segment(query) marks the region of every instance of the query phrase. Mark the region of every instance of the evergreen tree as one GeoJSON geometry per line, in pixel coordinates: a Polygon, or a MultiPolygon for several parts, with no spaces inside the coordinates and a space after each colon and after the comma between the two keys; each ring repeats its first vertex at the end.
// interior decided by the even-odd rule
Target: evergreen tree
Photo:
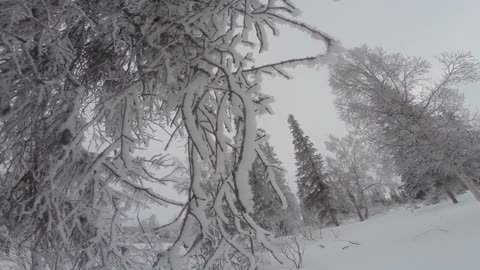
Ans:
{"type": "Polygon", "coordinates": [[[307,135],[306,137],[293,115],[289,115],[288,121],[293,138],[297,171],[297,178],[298,194],[303,212],[304,222],[310,219],[314,216],[318,217],[319,222],[323,224],[334,224],[338,227],[339,223],[336,217],[337,212],[329,185],[326,180],[326,174],[324,171],[322,156],[319,154],[307,135]]]}
{"type": "MultiPolygon", "coordinates": [[[[295,196],[286,183],[285,170],[282,165],[282,162],[278,159],[273,147],[266,141],[259,146],[266,160],[257,157],[253,164],[250,174],[250,184],[252,187],[254,206],[255,212],[253,216],[256,222],[266,229],[285,235],[292,233],[295,228],[298,227],[300,218],[299,212],[299,206],[295,196]],[[272,168],[273,178],[284,196],[287,203],[287,209],[282,209],[281,199],[275,191],[273,186],[269,179],[269,175],[268,165],[272,168]]],[[[263,136],[265,135],[263,130],[260,130],[263,136]]]]}

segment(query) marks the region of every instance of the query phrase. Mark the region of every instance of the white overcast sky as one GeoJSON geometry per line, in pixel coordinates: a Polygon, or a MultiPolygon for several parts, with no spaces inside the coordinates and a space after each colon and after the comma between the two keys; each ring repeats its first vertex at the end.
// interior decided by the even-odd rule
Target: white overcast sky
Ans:
{"type": "MultiPolygon", "coordinates": [[[[480,57],[480,37],[479,33],[480,21],[480,0],[343,0],[339,1],[325,0],[296,0],[295,3],[302,13],[298,19],[326,32],[342,42],[343,46],[347,49],[365,44],[372,47],[381,47],[390,52],[398,52],[411,56],[418,56],[430,59],[444,51],[463,50],[471,51],[475,56],[480,57]]],[[[288,81],[278,78],[264,80],[264,91],[275,97],[276,101],[273,105],[275,115],[261,118],[259,124],[271,134],[271,142],[288,171],[288,181],[292,189],[296,191],[295,180],[295,170],[292,138],[288,128],[287,119],[288,114],[294,114],[304,131],[312,140],[321,154],[325,154],[324,142],[330,133],[341,136],[346,133],[344,125],[337,117],[328,83],[328,73],[325,66],[317,69],[299,68],[290,71],[294,78],[288,81]]],[[[265,61],[290,56],[316,55],[323,45],[310,39],[305,34],[286,29],[278,37],[270,42],[270,50],[265,61]]],[[[480,107],[480,85],[472,85],[464,89],[466,103],[474,110],[480,107]]]]}
{"type": "MultiPolygon", "coordinates": [[[[471,51],[475,56],[480,57],[480,0],[343,0],[339,1],[325,0],[299,0],[293,1],[302,13],[297,19],[328,33],[342,42],[346,49],[365,44],[374,47],[381,47],[390,52],[398,52],[411,56],[418,56],[430,59],[444,51],[463,50],[471,51]]],[[[325,67],[313,68],[304,67],[289,71],[294,78],[288,81],[280,78],[264,79],[263,90],[274,97],[276,101],[273,105],[275,115],[262,117],[258,125],[270,132],[272,143],[279,157],[288,171],[288,182],[292,190],[296,191],[295,180],[295,170],[292,138],[288,128],[287,119],[288,114],[294,114],[304,131],[312,140],[321,154],[325,155],[324,142],[330,132],[340,137],[346,133],[344,125],[337,117],[328,83],[328,74],[325,67]]],[[[270,40],[270,50],[261,57],[262,62],[281,60],[286,58],[316,55],[321,52],[324,45],[302,33],[289,29],[281,29],[280,37],[270,40]]],[[[465,100],[473,110],[480,107],[480,85],[465,87],[465,100]]],[[[166,221],[172,218],[175,208],[170,207],[157,212],[160,221],[166,221]]]]}

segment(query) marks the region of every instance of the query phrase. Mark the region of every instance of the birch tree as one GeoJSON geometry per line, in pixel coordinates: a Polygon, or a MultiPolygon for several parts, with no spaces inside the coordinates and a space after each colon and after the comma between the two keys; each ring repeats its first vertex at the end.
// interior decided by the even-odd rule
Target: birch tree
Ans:
{"type": "Polygon", "coordinates": [[[457,179],[469,189],[478,201],[480,198],[480,192],[473,180],[478,174],[478,169],[470,169],[467,173],[467,168],[474,168],[479,151],[478,128],[463,105],[463,101],[458,88],[467,83],[478,81],[479,63],[470,53],[458,52],[441,54],[437,59],[442,71],[441,77],[436,80],[427,77],[431,64],[422,58],[406,57],[400,54],[389,54],[381,49],[371,49],[366,46],[350,50],[339,64],[332,68],[330,82],[334,92],[337,97],[336,101],[341,117],[355,128],[359,134],[375,143],[386,156],[392,157],[399,174],[409,173],[415,183],[423,179],[428,174],[436,174],[441,179],[457,179]]]}
{"type": "Polygon", "coordinates": [[[361,222],[368,218],[368,205],[366,191],[375,185],[373,177],[370,175],[373,169],[370,161],[369,163],[369,154],[366,150],[365,146],[362,142],[350,135],[343,138],[338,138],[329,134],[329,139],[325,143],[327,149],[335,156],[326,158],[328,170],[328,174],[332,182],[336,182],[346,194],[361,222]]]}

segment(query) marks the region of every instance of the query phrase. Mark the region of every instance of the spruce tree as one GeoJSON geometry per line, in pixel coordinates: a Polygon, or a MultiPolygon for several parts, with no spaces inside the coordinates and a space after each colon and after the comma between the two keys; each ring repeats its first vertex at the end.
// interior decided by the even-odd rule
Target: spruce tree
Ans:
{"type": "Polygon", "coordinates": [[[302,209],[304,221],[310,221],[313,216],[317,217],[320,224],[324,224],[328,225],[333,224],[338,227],[339,223],[336,217],[337,212],[332,195],[331,189],[327,181],[327,176],[324,169],[322,157],[317,151],[313,144],[300,127],[293,115],[289,115],[288,121],[293,138],[294,147],[297,170],[296,176],[297,176],[298,195],[302,209]]]}
{"type": "MultiPolygon", "coordinates": [[[[285,175],[285,170],[283,167],[282,162],[278,159],[273,147],[266,141],[259,146],[266,160],[257,157],[253,164],[250,174],[250,184],[252,187],[254,206],[255,212],[253,216],[256,222],[264,228],[278,233],[282,235],[287,235],[293,232],[295,228],[299,225],[300,212],[299,206],[294,194],[287,185],[285,175]],[[287,203],[287,208],[283,210],[281,199],[275,191],[273,186],[269,179],[268,165],[273,169],[270,172],[274,180],[283,194],[287,203]]],[[[264,130],[260,130],[261,136],[265,136],[264,130]]]]}

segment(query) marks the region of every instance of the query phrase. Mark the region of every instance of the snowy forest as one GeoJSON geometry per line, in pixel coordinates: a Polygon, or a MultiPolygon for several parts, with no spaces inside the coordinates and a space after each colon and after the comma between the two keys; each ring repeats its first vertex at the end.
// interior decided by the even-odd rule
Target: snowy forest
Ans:
{"type": "MultiPolygon", "coordinates": [[[[371,39],[339,29],[337,38],[333,17],[316,9],[348,10],[351,0],[331,1],[245,0],[0,0],[0,270],[66,270],[313,269],[414,269],[477,269],[480,217],[480,118],[473,104],[480,104],[480,96],[467,91],[480,87],[480,60],[468,46],[451,47],[440,43],[426,55],[415,55],[381,43],[390,38],[378,29],[370,28],[380,43],[368,43],[371,39]],[[303,71],[326,85],[314,89],[322,98],[306,93],[297,81],[303,71]],[[276,106],[282,95],[273,85],[289,87],[288,106],[276,106]],[[322,99],[331,104],[331,114],[316,113],[322,99]],[[340,133],[326,126],[328,122],[346,127],[340,133]],[[323,21],[308,20],[305,14],[328,18],[323,21]],[[355,36],[355,42],[344,42],[340,36],[355,36]]],[[[403,44],[418,44],[422,41],[405,40],[403,44]]],[[[435,13],[435,4],[430,4],[428,13],[435,13]]],[[[456,40],[450,37],[442,32],[442,38],[456,40]]],[[[369,0],[364,5],[376,6],[369,0]]]]}

